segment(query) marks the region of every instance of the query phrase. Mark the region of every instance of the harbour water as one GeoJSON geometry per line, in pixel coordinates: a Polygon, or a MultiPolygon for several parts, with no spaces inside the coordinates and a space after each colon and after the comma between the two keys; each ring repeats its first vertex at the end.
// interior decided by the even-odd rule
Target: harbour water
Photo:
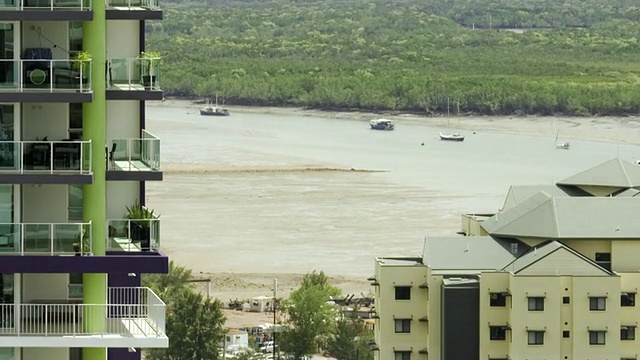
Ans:
{"type": "Polygon", "coordinates": [[[370,131],[367,121],[308,116],[233,112],[230,117],[201,117],[194,108],[147,106],[147,129],[161,138],[164,182],[148,183],[148,204],[161,214],[163,249],[177,262],[203,272],[303,273],[316,269],[337,275],[370,276],[374,257],[384,255],[419,255],[425,236],[456,236],[462,212],[493,212],[499,208],[510,185],[552,183],[617,156],[627,160],[640,158],[640,146],[572,140],[570,150],[555,149],[555,134],[547,137],[460,130],[467,138],[461,144],[437,140],[438,131],[446,130],[415,121],[398,122],[395,131],[370,131]],[[342,171],[320,171],[321,168],[371,170],[376,172],[342,171]]]}

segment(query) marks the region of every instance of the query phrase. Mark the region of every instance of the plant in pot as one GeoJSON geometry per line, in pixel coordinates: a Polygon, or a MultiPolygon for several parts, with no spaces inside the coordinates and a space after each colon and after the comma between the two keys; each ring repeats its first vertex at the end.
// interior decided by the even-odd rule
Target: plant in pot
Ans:
{"type": "Polygon", "coordinates": [[[142,73],[142,78],[143,86],[147,87],[156,86],[157,82],[156,70],[161,60],[159,52],[141,52],[137,59],[141,59],[142,73]]]}
{"type": "Polygon", "coordinates": [[[129,230],[132,242],[140,242],[141,250],[146,251],[150,250],[151,240],[151,229],[152,221],[157,218],[153,210],[142,206],[138,201],[132,206],[127,208],[127,214],[125,218],[129,220],[129,230]]]}
{"type": "Polygon", "coordinates": [[[92,58],[90,53],[84,51],[76,53],[72,60],[71,64],[71,68],[75,73],[72,79],[76,84],[79,84],[81,79],[83,85],[87,85],[89,76],[90,68],[90,61],[92,58]]]}
{"type": "Polygon", "coordinates": [[[83,228],[78,236],[78,241],[77,243],[73,243],[73,249],[75,253],[76,256],[86,255],[90,253],[90,247],[88,242],[89,240],[85,238],[86,229],[83,228]]]}

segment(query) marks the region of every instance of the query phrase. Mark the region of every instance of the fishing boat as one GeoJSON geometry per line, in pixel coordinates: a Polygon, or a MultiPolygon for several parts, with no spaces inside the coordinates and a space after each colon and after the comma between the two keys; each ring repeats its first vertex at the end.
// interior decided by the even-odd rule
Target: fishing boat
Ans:
{"type": "Polygon", "coordinates": [[[394,130],[395,125],[393,120],[381,119],[375,119],[370,121],[370,125],[371,129],[378,130],[394,130]]]}
{"type": "Polygon", "coordinates": [[[556,148],[559,149],[563,149],[567,150],[570,148],[570,144],[561,140],[559,140],[559,130],[556,137],[556,148]]]}
{"type": "Polygon", "coordinates": [[[460,142],[464,141],[465,138],[464,135],[462,135],[458,133],[448,134],[444,134],[441,132],[439,133],[440,139],[440,140],[447,141],[453,141],[460,142]]]}
{"type": "Polygon", "coordinates": [[[220,107],[218,105],[218,98],[216,94],[216,100],[214,105],[207,101],[207,103],[204,107],[200,109],[200,115],[211,116],[229,116],[230,114],[228,110],[220,107]]]}

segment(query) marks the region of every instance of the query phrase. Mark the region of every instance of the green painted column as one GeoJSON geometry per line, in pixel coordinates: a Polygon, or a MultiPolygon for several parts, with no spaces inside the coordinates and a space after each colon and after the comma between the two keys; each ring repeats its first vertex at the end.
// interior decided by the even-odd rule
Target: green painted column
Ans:
{"type": "MultiPolygon", "coordinates": [[[[106,52],[106,8],[105,1],[92,1],[94,21],[83,22],[83,50],[91,55],[92,60],[91,69],[91,84],[93,91],[93,102],[83,104],[83,140],[92,140],[92,168],[94,176],[92,184],[84,186],[83,220],[92,222],[92,252],[98,256],[106,254],[106,162],[105,154],[106,138],[106,78],[105,74],[106,52]]],[[[107,309],[107,274],[83,274],[83,303],[92,305],[84,309],[84,330],[101,333],[105,330],[107,309]]],[[[83,353],[83,360],[107,360],[107,348],[84,348],[83,353]]]]}

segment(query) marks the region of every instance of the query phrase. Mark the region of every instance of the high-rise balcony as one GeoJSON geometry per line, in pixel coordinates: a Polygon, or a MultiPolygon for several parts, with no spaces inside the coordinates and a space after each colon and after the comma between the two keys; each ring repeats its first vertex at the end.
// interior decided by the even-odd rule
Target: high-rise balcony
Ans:
{"type": "Polygon", "coordinates": [[[153,134],[145,130],[142,130],[142,138],[132,139],[115,139],[110,141],[108,146],[107,153],[108,158],[107,165],[107,180],[145,181],[156,180],[162,180],[162,173],[160,170],[160,139],[153,134]]]}
{"type": "Polygon", "coordinates": [[[5,0],[0,5],[0,20],[44,20],[85,21],[93,19],[92,6],[92,0],[5,0]]]}
{"type": "Polygon", "coordinates": [[[91,237],[91,223],[0,223],[0,256],[9,255],[90,255],[92,252],[91,237]]]}
{"type": "Polygon", "coordinates": [[[81,299],[75,300],[58,300],[40,299],[21,304],[0,304],[0,347],[111,347],[124,348],[131,347],[154,348],[168,348],[168,339],[165,333],[166,304],[150,289],[142,287],[136,288],[108,288],[108,304],[83,304],[81,299]]]}
{"type": "Polygon", "coordinates": [[[91,141],[54,141],[39,140],[35,141],[0,141],[0,183],[12,184],[87,184],[93,181],[91,141]]]}
{"type": "Polygon", "coordinates": [[[107,19],[118,20],[125,20],[129,19],[136,20],[162,20],[162,12],[159,4],[159,0],[106,0],[107,10],[107,19]]]}
{"type": "Polygon", "coordinates": [[[41,48],[25,49],[25,56],[30,59],[16,60],[0,60],[1,75],[0,80],[0,102],[66,102],[75,103],[92,101],[91,72],[91,60],[78,60],[74,59],[54,60],[45,58],[51,54],[49,49],[41,48]]]}
{"type": "Polygon", "coordinates": [[[161,74],[161,58],[143,58],[140,57],[136,58],[114,58],[108,60],[108,76],[107,99],[112,100],[161,100],[163,96],[160,86],[161,74]]]}
{"type": "Polygon", "coordinates": [[[108,220],[108,233],[107,252],[158,252],[160,249],[160,219],[155,215],[153,219],[122,219],[108,220]]]}

